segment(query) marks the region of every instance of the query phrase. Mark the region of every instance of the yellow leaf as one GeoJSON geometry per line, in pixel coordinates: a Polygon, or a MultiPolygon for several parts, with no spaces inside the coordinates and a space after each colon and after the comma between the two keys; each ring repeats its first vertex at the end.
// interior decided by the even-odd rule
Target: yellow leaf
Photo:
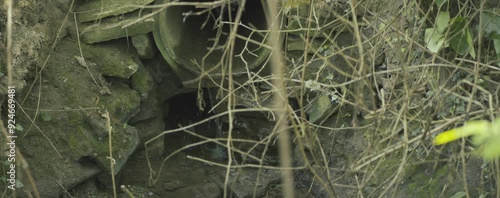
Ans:
{"type": "Polygon", "coordinates": [[[492,160],[500,157],[500,117],[497,118],[491,123],[487,121],[471,121],[467,122],[463,127],[455,128],[444,132],[438,135],[434,140],[434,145],[440,145],[445,144],[458,139],[469,136],[473,135],[472,142],[477,148],[476,153],[480,155],[483,159],[488,160],[492,160]]]}
{"type": "Polygon", "coordinates": [[[438,135],[434,140],[434,144],[436,145],[440,145],[448,143],[454,141],[463,137],[466,137],[472,135],[487,135],[491,129],[491,124],[487,121],[482,120],[480,121],[470,121],[466,123],[463,127],[455,128],[444,132],[438,135]]]}
{"type": "Polygon", "coordinates": [[[448,143],[455,140],[459,139],[460,137],[457,136],[457,132],[456,129],[453,129],[446,131],[438,135],[434,140],[434,144],[436,145],[440,145],[448,143]]]}

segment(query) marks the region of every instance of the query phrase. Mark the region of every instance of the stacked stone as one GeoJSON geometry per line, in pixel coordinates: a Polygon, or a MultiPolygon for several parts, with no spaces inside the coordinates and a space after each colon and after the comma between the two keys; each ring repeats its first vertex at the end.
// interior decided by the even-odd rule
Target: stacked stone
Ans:
{"type": "Polygon", "coordinates": [[[153,0],[113,0],[103,1],[94,0],[90,1],[81,1],[76,10],[78,14],[78,18],[81,23],[80,32],[81,38],[84,43],[89,44],[97,43],[125,37],[132,37],[132,43],[137,50],[139,57],[144,59],[153,58],[155,51],[152,38],[147,34],[153,31],[155,21],[153,17],[142,18],[151,13],[149,9],[143,9],[144,6],[153,2],[153,0]]]}

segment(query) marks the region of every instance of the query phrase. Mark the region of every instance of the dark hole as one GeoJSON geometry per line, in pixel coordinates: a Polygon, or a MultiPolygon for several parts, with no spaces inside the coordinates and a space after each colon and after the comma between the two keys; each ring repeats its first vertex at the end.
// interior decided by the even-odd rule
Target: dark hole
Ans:
{"type": "Polygon", "coordinates": [[[97,164],[94,158],[93,158],[89,156],[83,156],[81,157],[76,161],[83,166],[88,167],[93,167],[97,166],[97,164]]]}

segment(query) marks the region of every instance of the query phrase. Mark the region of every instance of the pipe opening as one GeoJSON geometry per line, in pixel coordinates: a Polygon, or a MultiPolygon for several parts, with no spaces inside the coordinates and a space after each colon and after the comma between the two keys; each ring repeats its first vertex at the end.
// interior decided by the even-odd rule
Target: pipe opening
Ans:
{"type": "MultiPolygon", "coordinates": [[[[245,73],[247,69],[252,69],[262,64],[269,54],[268,50],[258,44],[264,42],[265,34],[257,30],[265,30],[267,27],[264,10],[261,1],[248,0],[245,6],[238,5],[237,1],[232,0],[233,3],[221,5],[216,7],[208,7],[202,8],[194,6],[173,6],[168,8],[157,16],[157,25],[155,29],[155,39],[158,47],[169,64],[174,67],[180,67],[198,75],[205,71],[211,70],[210,74],[215,76],[220,75],[228,71],[220,69],[226,67],[223,57],[228,55],[226,44],[227,44],[229,33],[237,13],[238,9],[244,9],[242,14],[241,23],[238,28],[233,55],[233,74],[240,74],[245,73]]],[[[163,3],[167,0],[161,0],[156,3],[163,3]]]]}

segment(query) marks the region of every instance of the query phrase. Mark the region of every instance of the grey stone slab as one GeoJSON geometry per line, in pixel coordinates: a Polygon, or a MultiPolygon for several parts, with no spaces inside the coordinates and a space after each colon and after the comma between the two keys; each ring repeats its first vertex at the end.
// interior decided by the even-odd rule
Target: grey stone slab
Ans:
{"type": "Polygon", "coordinates": [[[153,58],[157,51],[153,38],[148,34],[141,34],[130,37],[132,38],[132,43],[136,50],[138,54],[138,56],[142,59],[148,59],[153,58]]]}
{"type": "Polygon", "coordinates": [[[126,13],[134,11],[139,9],[143,6],[151,3],[155,0],[103,0],[105,1],[97,0],[91,0],[89,1],[79,1],[79,4],[77,4],[76,11],[78,14],[78,18],[80,22],[84,22],[96,20],[111,16],[115,16],[126,13]]]}
{"type": "Polygon", "coordinates": [[[139,12],[134,12],[121,17],[112,17],[104,19],[98,22],[92,23],[88,23],[82,24],[81,31],[80,31],[82,42],[89,44],[107,41],[114,39],[148,33],[152,31],[154,27],[155,21],[153,18],[147,18],[134,23],[133,22],[140,18],[139,12]],[[125,28],[124,26],[132,23],[133,24],[125,28]]]}

